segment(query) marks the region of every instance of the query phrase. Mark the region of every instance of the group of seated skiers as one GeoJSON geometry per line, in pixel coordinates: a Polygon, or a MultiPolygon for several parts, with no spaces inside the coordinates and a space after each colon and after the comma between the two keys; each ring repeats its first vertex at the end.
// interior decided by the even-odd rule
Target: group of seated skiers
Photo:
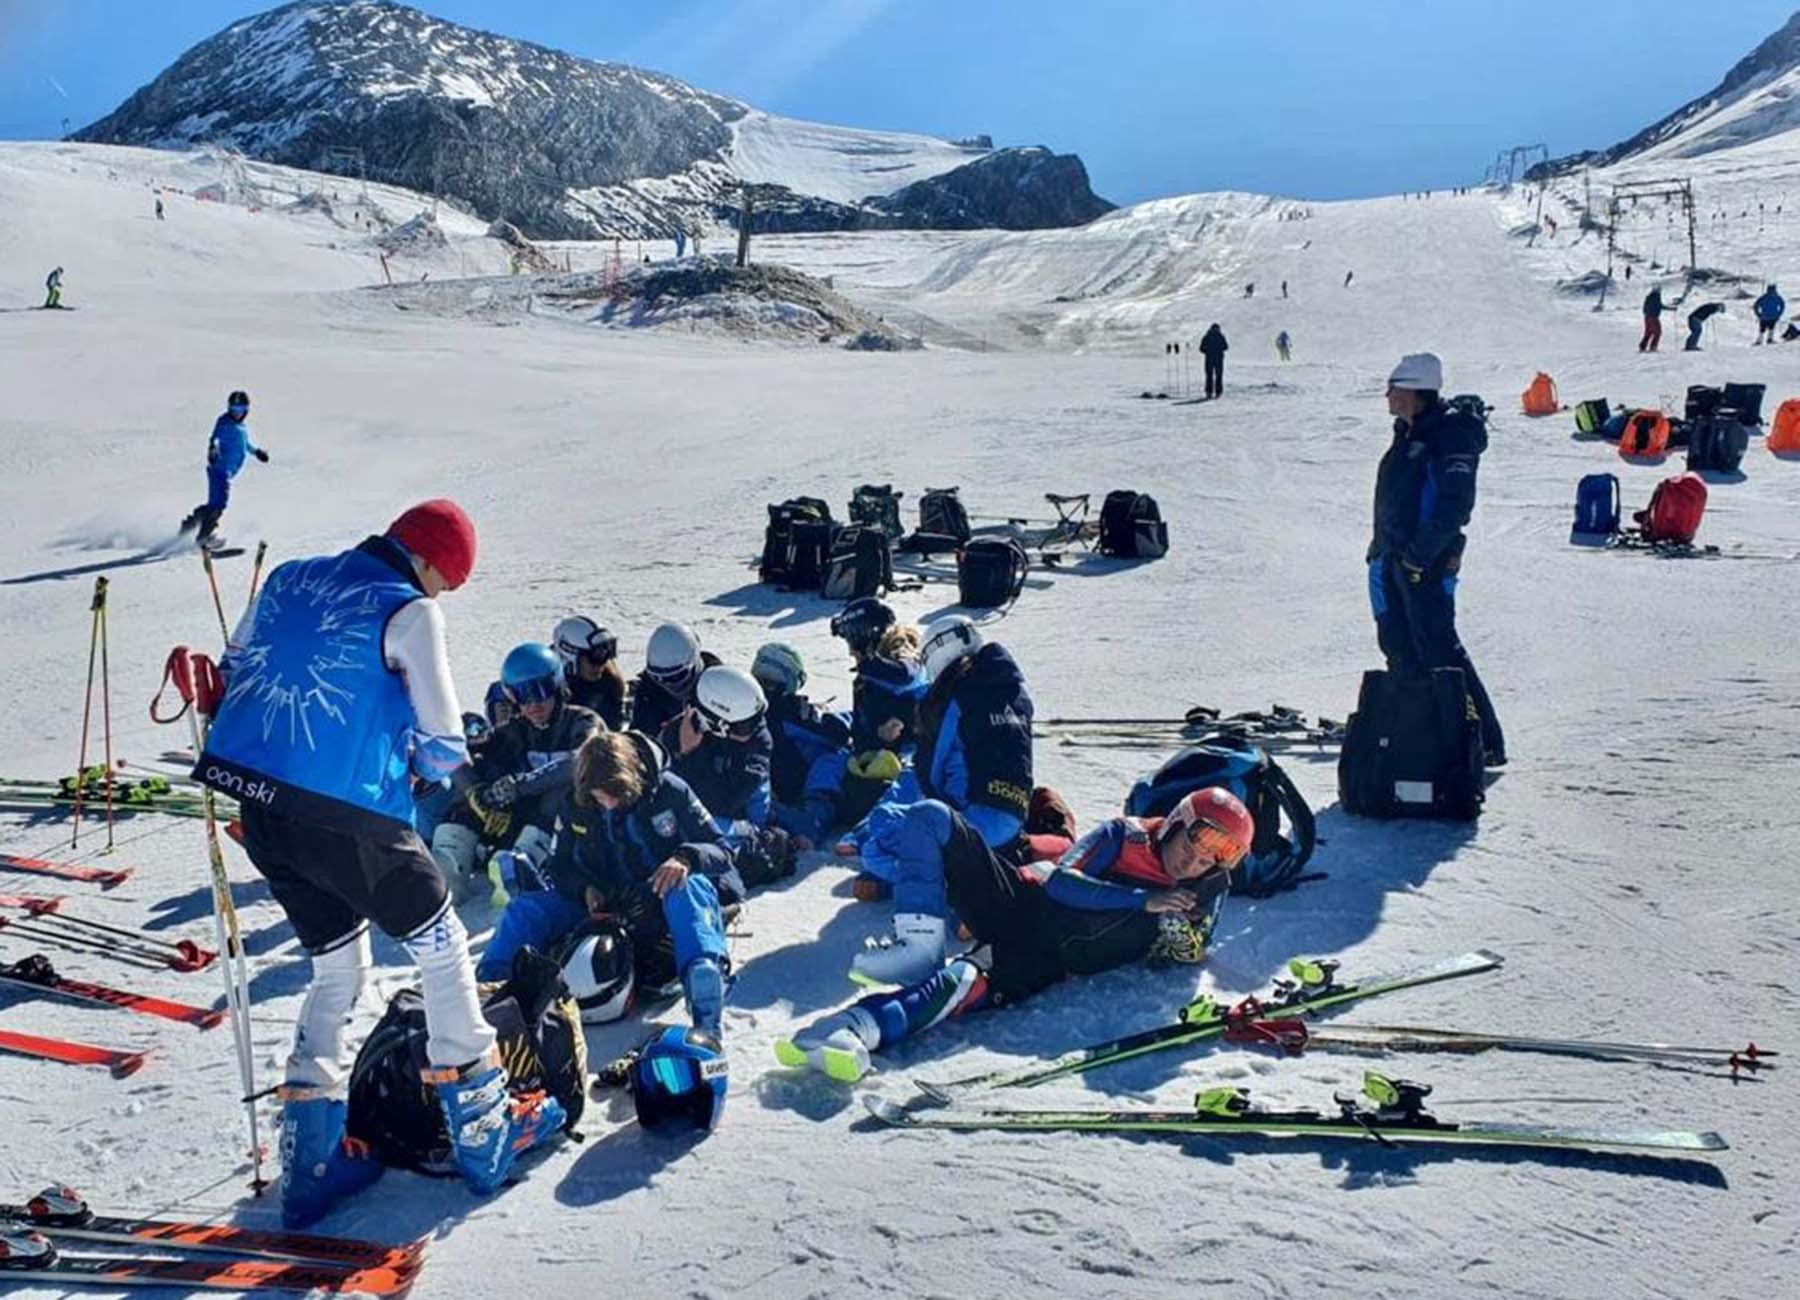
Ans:
{"type": "MultiPolygon", "coordinates": [[[[856,955],[851,977],[880,990],[777,1045],[780,1060],[851,1081],[867,1071],[870,1053],[961,1012],[1019,1000],[1057,980],[1138,960],[1199,961],[1234,867],[1249,853],[1255,829],[1242,801],[1219,786],[1190,792],[1166,818],[1110,818],[1078,840],[1072,813],[1053,791],[1033,786],[1031,698],[1016,660],[965,617],[943,616],[922,629],[903,623],[882,599],[851,600],[830,622],[854,662],[851,709],[833,712],[808,699],[803,658],[786,642],[763,644],[747,671],[721,664],[684,625],[665,622],[649,638],[644,669],[627,690],[615,635],[583,615],[561,621],[550,644],[524,643],[508,653],[482,714],[464,717],[472,761],[450,781],[420,793],[420,831],[461,898],[483,885],[503,909],[477,968],[482,980],[504,980],[522,947],[557,954],[586,1021],[615,1021],[646,996],[685,996],[692,1023],[717,1045],[730,972],[725,919],[752,889],[792,874],[797,854],[826,843],[858,870],[856,897],[894,901],[893,931],[856,955]]],[[[725,1098],[723,1064],[693,1118],[710,1128],[725,1098]]]]}

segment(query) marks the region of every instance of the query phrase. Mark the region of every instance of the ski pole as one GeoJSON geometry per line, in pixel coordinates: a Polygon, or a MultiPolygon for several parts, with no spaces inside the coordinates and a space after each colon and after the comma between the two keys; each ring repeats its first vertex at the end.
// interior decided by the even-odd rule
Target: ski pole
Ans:
{"type": "Polygon", "coordinates": [[[223,640],[228,641],[229,635],[223,610],[221,595],[211,554],[203,547],[201,551],[203,565],[210,587],[223,640]]]}
{"type": "MultiPolygon", "coordinates": [[[[202,787],[202,804],[212,881],[215,939],[221,958],[219,963],[231,1019],[253,1165],[252,1193],[259,1196],[268,1183],[263,1174],[263,1153],[254,1097],[257,1093],[249,1012],[249,983],[240,929],[224,861],[212,788],[202,787]]],[[[210,720],[223,694],[223,684],[212,661],[179,645],[172,651],[165,667],[165,681],[172,681],[183,701],[183,712],[188,714],[195,755],[204,752],[203,712],[210,720]]],[[[210,556],[206,568],[211,577],[210,556]]]]}
{"type": "Polygon", "coordinates": [[[253,562],[252,571],[245,608],[246,615],[253,604],[258,589],[267,549],[267,541],[259,541],[253,562]]]}
{"type": "Polygon", "coordinates": [[[153,969],[162,969],[170,964],[167,960],[139,952],[118,948],[110,939],[86,935],[79,932],[72,933],[7,917],[0,916],[0,931],[12,931],[71,951],[101,955],[132,965],[153,969]]]}
{"type": "MultiPolygon", "coordinates": [[[[91,605],[92,621],[79,756],[75,777],[75,801],[70,850],[77,848],[84,800],[81,776],[86,769],[87,748],[91,727],[92,701],[96,661],[99,656],[102,666],[104,727],[109,771],[111,764],[109,690],[104,666],[105,642],[105,615],[108,580],[102,576],[96,578],[91,605]]],[[[113,848],[113,809],[109,782],[107,801],[108,849],[113,848]]]]}
{"type": "MultiPolygon", "coordinates": [[[[110,706],[110,686],[107,600],[104,579],[100,579],[95,598],[100,650],[103,730],[103,739],[107,773],[111,773],[114,768],[110,706]]],[[[110,778],[106,784],[106,808],[107,842],[105,852],[111,853],[115,847],[114,832],[114,787],[110,778]]]]}
{"type": "Polygon", "coordinates": [[[139,947],[150,949],[165,949],[173,955],[165,960],[177,970],[189,971],[201,969],[216,957],[187,938],[173,941],[61,911],[58,899],[23,899],[12,896],[0,896],[0,906],[18,907],[34,918],[82,928],[120,939],[139,947]]]}

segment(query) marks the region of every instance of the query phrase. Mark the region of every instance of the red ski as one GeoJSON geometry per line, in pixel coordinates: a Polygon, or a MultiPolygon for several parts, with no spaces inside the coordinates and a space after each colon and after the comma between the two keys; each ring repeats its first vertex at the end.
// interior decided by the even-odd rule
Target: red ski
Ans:
{"type": "Polygon", "coordinates": [[[4,853],[0,853],[0,868],[15,871],[99,884],[106,890],[125,882],[131,875],[130,869],[110,870],[4,853]]]}
{"type": "Polygon", "coordinates": [[[203,1030],[215,1027],[225,1019],[225,1010],[195,1006],[98,984],[65,978],[57,973],[47,958],[38,954],[8,965],[0,965],[0,981],[127,1010],[131,1012],[194,1025],[203,1030]]]}
{"type": "Polygon", "coordinates": [[[161,1258],[148,1255],[64,1255],[39,1233],[19,1232],[0,1236],[0,1283],[12,1283],[15,1279],[44,1278],[49,1284],[97,1285],[116,1290],[142,1286],[174,1286],[243,1292],[267,1290],[316,1291],[337,1294],[353,1293],[385,1297],[403,1294],[417,1278],[416,1270],[383,1268],[341,1268],[330,1265],[254,1259],[218,1261],[161,1258]]]}
{"type": "Polygon", "coordinates": [[[4,1030],[0,1030],[0,1050],[69,1064],[104,1066],[118,1079],[133,1074],[145,1064],[147,1054],[130,1052],[4,1030]]]}
{"type": "Polygon", "coordinates": [[[421,1266],[424,1240],[396,1246],[358,1239],[246,1227],[228,1223],[209,1223],[96,1214],[77,1193],[68,1188],[49,1188],[24,1204],[0,1205],[0,1230],[11,1227],[39,1232],[51,1237],[129,1245],[152,1245],[168,1249],[239,1255],[291,1262],[321,1263],[346,1268],[380,1268],[397,1272],[416,1271],[421,1266]]]}

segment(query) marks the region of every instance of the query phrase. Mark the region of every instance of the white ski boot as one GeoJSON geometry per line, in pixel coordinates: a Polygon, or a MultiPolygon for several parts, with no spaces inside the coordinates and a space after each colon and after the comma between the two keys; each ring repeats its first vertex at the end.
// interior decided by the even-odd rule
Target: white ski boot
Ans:
{"type": "Polygon", "coordinates": [[[778,1062],[789,1068],[811,1068],[840,1083],[853,1084],[861,1080],[871,1069],[870,1051],[880,1044],[880,1030],[874,1016],[864,1007],[854,1006],[825,1017],[795,1034],[793,1038],[778,1040],[774,1048],[778,1062]]]}

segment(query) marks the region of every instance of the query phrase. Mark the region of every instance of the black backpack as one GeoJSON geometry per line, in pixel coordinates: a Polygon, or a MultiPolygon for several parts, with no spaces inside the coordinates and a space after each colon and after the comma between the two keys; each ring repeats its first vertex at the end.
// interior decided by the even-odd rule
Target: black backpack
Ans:
{"type": "Polygon", "coordinates": [[[959,489],[954,486],[946,488],[926,488],[919,501],[919,533],[953,538],[958,545],[969,540],[972,534],[969,517],[959,495],[959,489]]]}
{"type": "MultiPolygon", "coordinates": [[[[800,530],[805,526],[823,524],[825,528],[824,541],[828,547],[831,517],[827,503],[817,498],[797,497],[767,507],[769,516],[758,573],[760,581],[790,587],[811,587],[816,585],[823,560],[823,550],[811,560],[810,573],[807,566],[810,555],[798,553],[801,545],[800,530]]],[[[808,547],[816,547],[819,535],[816,528],[806,535],[808,547]]]]}
{"type": "Polygon", "coordinates": [[[1748,446],[1749,426],[1739,422],[1734,412],[1722,409],[1691,427],[1686,468],[1695,472],[1712,471],[1730,473],[1738,471],[1748,446]]]}
{"type": "Polygon", "coordinates": [[[826,598],[846,601],[866,596],[877,596],[893,587],[892,549],[887,537],[879,528],[857,525],[847,525],[837,530],[831,541],[830,552],[819,587],[820,594],[826,598]]]}
{"type": "Polygon", "coordinates": [[[1580,402],[1576,407],[1574,413],[1575,424],[1578,432],[1597,435],[1610,416],[1610,408],[1605,398],[1580,402]]]}
{"type": "Polygon", "coordinates": [[[1338,767],[1339,794],[1346,813],[1379,818],[1437,818],[1468,821],[1478,816],[1484,799],[1484,753],[1479,719],[1459,668],[1440,668],[1421,678],[1380,671],[1364,673],[1356,712],[1348,719],[1338,767]]]}
{"type": "Polygon", "coordinates": [[[1766,387],[1761,384],[1728,383],[1722,388],[1719,406],[1722,410],[1733,412],[1743,424],[1755,426],[1762,424],[1761,409],[1766,387]]]}
{"type": "Polygon", "coordinates": [[[1717,387],[1701,385],[1692,385],[1687,389],[1684,410],[1684,419],[1689,422],[1693,422],[1712,414],[1723,402],[1724,390],[1717,387]]]}
{"type": "Polygon", "coordinates": [[[854,524],[879,528],[891,543],[901,538],[905,531],[901,522],[899,502],[904,493],[894,491],[890,485],[864,484],[855,489],[849,505],[849,521],[854,524]]]}
{"type": "Polygon", "coordinates": [[[1485,429],[1493,407],[1477,394],[1459,394],[1445,399],[1445,407],[1452,412],[1469,416],[1480,422],[1485,429]]]}
{"type": "Polygon", "coordinates": [[[1123,808],[1129,817],[1165,816],[1185,794],[1210,786],[1223,786],[1239,796],[1251,813],[1256,826],[1251,853],[1232,874],[1231,891],[1239,896],[1259,898],[1290,889],[1307,880],[1323,878],[1321,874],[1302,875],[1316,845],[1315,815],[1287,774],[1264,750],[1238,737],[1222,734],[1207,737],[1176,754],[1153,772],[1136,781],[1123,808]]]}
{"type": "MultiPolygon", "coordinates": [[[[428,1065],[424,999],[416,987],[396,992],[382,1017],[357,1054],[348,1085],[347,1136],[366,1142],[383,1164],[438,1175],[454,1174],[448,1131],[435,1090],[421,1080],[428,1065]]],[[[583,1114],[587,1093],[587,1042],[575,1007],[555,962],[526,948],[515,959],[512,973],[503,984],[482,986],[483,1014],[498,1035],[498,1045],[512,1094],[546,1092],[560,1100],[567,1114],[566,1128],[572,1131],[583,1114]]]]}
{"type": "Polygon", "coordinates": [[[1155,499],[1133,490],[1122,489],[1108,492],[1101,511],[1099,550],[1104,555],[1126,558],[1158,558],[1166,554],[1168,547],[1168,532],[1155,499]]]}
{"type": "Polygon", "coordinates": [[[958,600],[963,606],[973,608],[996,608],[1010,605],[1022,592],[1029,567],[1029,556],[1017,541],[1005,538],[985,537],[971,540],[957,554],[958,600]]]}

